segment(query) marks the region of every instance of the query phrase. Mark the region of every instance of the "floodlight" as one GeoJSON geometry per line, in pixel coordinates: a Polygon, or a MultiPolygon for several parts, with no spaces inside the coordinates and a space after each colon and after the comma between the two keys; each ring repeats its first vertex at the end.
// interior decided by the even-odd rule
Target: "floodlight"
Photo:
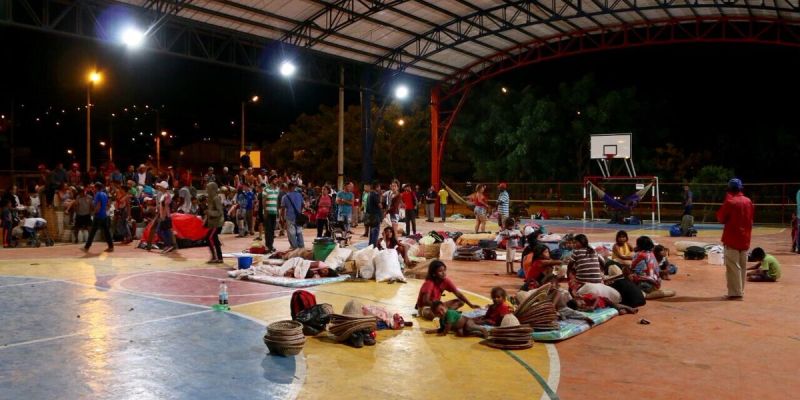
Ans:
{"type": "Polygon", "coordinates": [[[280,74],[285,77],[291,77],[296,71],[296,66],[292,63],[289,61],[284,61],[280,66],[280,74]]]}
{"type": "Polygon", "coordinates": [[[405,85],[400,84],[402,85],[398,85],[395,89],[395,93],[394,93],[396,98],[402,100],[407,98],[409,94],[409,88],[405,85]]]}
{"type": "Polygon", "coordinates": [[[134,27],[126,27],[122,32],[121,38],[123,43],[130,48],[138,48],[143,44],[144,40],[144,32],[134,27]]]}

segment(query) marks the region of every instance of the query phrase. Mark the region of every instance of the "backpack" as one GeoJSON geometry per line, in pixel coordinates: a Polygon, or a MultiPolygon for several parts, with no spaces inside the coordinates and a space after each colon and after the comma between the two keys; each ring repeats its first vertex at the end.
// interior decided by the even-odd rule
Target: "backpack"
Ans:
{"type": "Polygon", "coordinates": [[[291,317],[294,320],[298,314],[302,311],[307,310],[311,308],[317,304],[316,301],[315,295],[307,291],[303,290],[298,290],[292,293],[290,304],[291,317]]]}
{"type": "Polygon", "coordinates": [[[689,246],[684,252],[684,258],[688,260],[703,260],[706,256],[706,252],[704,248],[697,246],[689,246]]]}

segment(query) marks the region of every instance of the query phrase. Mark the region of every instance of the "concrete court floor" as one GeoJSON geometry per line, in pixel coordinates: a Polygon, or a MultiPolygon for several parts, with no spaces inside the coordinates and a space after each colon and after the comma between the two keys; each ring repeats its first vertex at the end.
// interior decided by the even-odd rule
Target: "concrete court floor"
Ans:
{"type": "MultiPolygon", "coordinates": [[[[208,254],[205,248],[183,249],[167,257],[120,245],[113,254],[100,254],[105,245],[98,243],[90,255],[81,254],[75,245],[0,251],[0,298],[4,305],[0,318],[0,392],[15,398],[342,398],[379,395],[388,398],[416,398],[445,392],[467,398],[679,398],[784,398],[795,385],[791,367],[800,354],[800,319],[796,312],[798,277],[792,272],[798,257],[788,253],[786,231],[758,228],[753,241],[782,261],[785,275],[779,284],[748,284],[745,302],[720,301],[725,291],[723,267],[674,259],[681,270],[666,286],[678,291],[678,297],[648,303],[637,316],[622,316],[579,336],[555,345],[536,344],[533,349],[511,353],[488,349],[476,339],[441,338],[422,334],[422,329],[433,326],[415,319],[415,327],[399,332],[380,331],[378,347],[355,350],[323,338],[311,338],[300,357],[270,357],[261,341],[264,323],[287,318],[290,289],[246,282],[230,283],[232,313],[214,313],[206,307],[216,301],[217,279],[224,277],[224,269],[205,266],[208,254]],[[641,317],[651,320],[651,325],[636,324],[641,317]]],[[[312,288],[320,302],[332,303],[339,310],[351,297],[410,315],[420,281],[405,284],[341,283],[312,288]]],[[[499,284],[514,292],[521,281],[503,274],[503,262],[448,262],[450,277],[482,305],[491,287],[499,284]]],[[[552,232],[587,231],[593,241],[611,241],[616,228],[602,225],[583,228],[552,227],[552,232]]],[[[224,237],[224,251],[242,250],[250,240],[224,237]]],[[[641,230],[670,245],[674,242],[662,231],[641,230]]],[[[448,222],[447,229],[470,230],[469,222],[448,222]]],[[[442,228],[442,224],[420,222],[420,231],[442,228]]],[[[718,238],[718,231],[702,233],[702,240],[718,238]]],[[[280,238],[278,248],[289,246],[280,238]]]]}

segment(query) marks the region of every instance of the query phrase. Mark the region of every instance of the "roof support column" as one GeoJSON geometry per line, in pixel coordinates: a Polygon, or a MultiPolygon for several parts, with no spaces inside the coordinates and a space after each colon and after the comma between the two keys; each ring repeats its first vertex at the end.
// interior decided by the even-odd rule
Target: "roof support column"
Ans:
{"type": "Polygon", "coordinates": [[[362,89],[368,85],[363,85],[360,93],[361,101],[361,109],[362,145],[362,166],[361,181],[365,183],[373,182],[374,177],[373,148],[374,148],[374,135],[371,124],[371,94],[367,91],[362,89]]]}
{"type": "MultiPolygon", "coordinates": [[[[438,191],[441,179],[440,173],[439,140],[439,123],[440,99],[439,101],[440,90],[438,86],[434,86],[431,90],[430,112],[431,122],[431,136],[430,140],[431,146],[431,185],[438,191]]],[[[434,207],[436,213],[438,213],[438,199],[437,201],[437,207],[434,207]]]]}

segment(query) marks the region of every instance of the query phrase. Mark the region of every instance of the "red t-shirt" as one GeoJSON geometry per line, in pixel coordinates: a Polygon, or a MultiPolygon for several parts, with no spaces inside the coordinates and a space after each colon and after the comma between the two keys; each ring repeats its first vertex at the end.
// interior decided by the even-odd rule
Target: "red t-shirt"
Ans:
{"type": "Polygon", "coordinates": [[[596,296],[590,293],[588,293],[580,296],[584,301],[591,302],[595,297],[598,301],[594,304],[596,309],[609,307],[610,302],[607,298],[600,296],[596,296]]]}
{"type": "MultiPolygon", "coordinates": [[[[529,283],[534,282],[538,282],[544,272],[544,268],[543,264],[544,260],[533,260],[525,269],[525,281],[529,283]]],[[[530,258],[534,257],[532,253],[525,257],[527,258],[530,257],[530,258]]]]}
{"type": "Polygon", "coordinates": [[[414,195],[412,192],[404,191],[401,196],[401,198],[405,207],[405,209],[409,210],[410,209],[414,209],[414,195]]]}
{"type": "Polygon", "coordinates": [[[717,212],[716,216],[719,222],[725,224],[721,241],[724,245],[740,251],[749,249],[751,240],[751,232],[753,224],[754,206],[749,198],[745,197],[741,192],[734,195],[727,194],[725,201],[717,212]]]}
{"type": "Polygon", "coordinates": [[[445,279],[437,283],[431,280],[426,279],[423,284],[420,290],[416,306],[417,309],[420,309],[426,305],[423,304],[424,294],[428,293],[430,302],[441,300],[441,296],[444,291],[448,291],[453,293],[458,289],[449,278],[445,278],[445,279]]]}
{"type": "Polygon", "coordinates": [[[321,195],[317,202],[317,206],[316,219],[327,219],[332,203],[331,197],[327,195],[321,195]]]}
{"type": "Polygon", "coordinates": [[[492,325],[495,326],[499,326],[501,323],[504,316],[511,313],[510,307],[507,302],[503,301],[498,307],[493,304],[489,307],[485,316],[484,319],[492,325]]]}

